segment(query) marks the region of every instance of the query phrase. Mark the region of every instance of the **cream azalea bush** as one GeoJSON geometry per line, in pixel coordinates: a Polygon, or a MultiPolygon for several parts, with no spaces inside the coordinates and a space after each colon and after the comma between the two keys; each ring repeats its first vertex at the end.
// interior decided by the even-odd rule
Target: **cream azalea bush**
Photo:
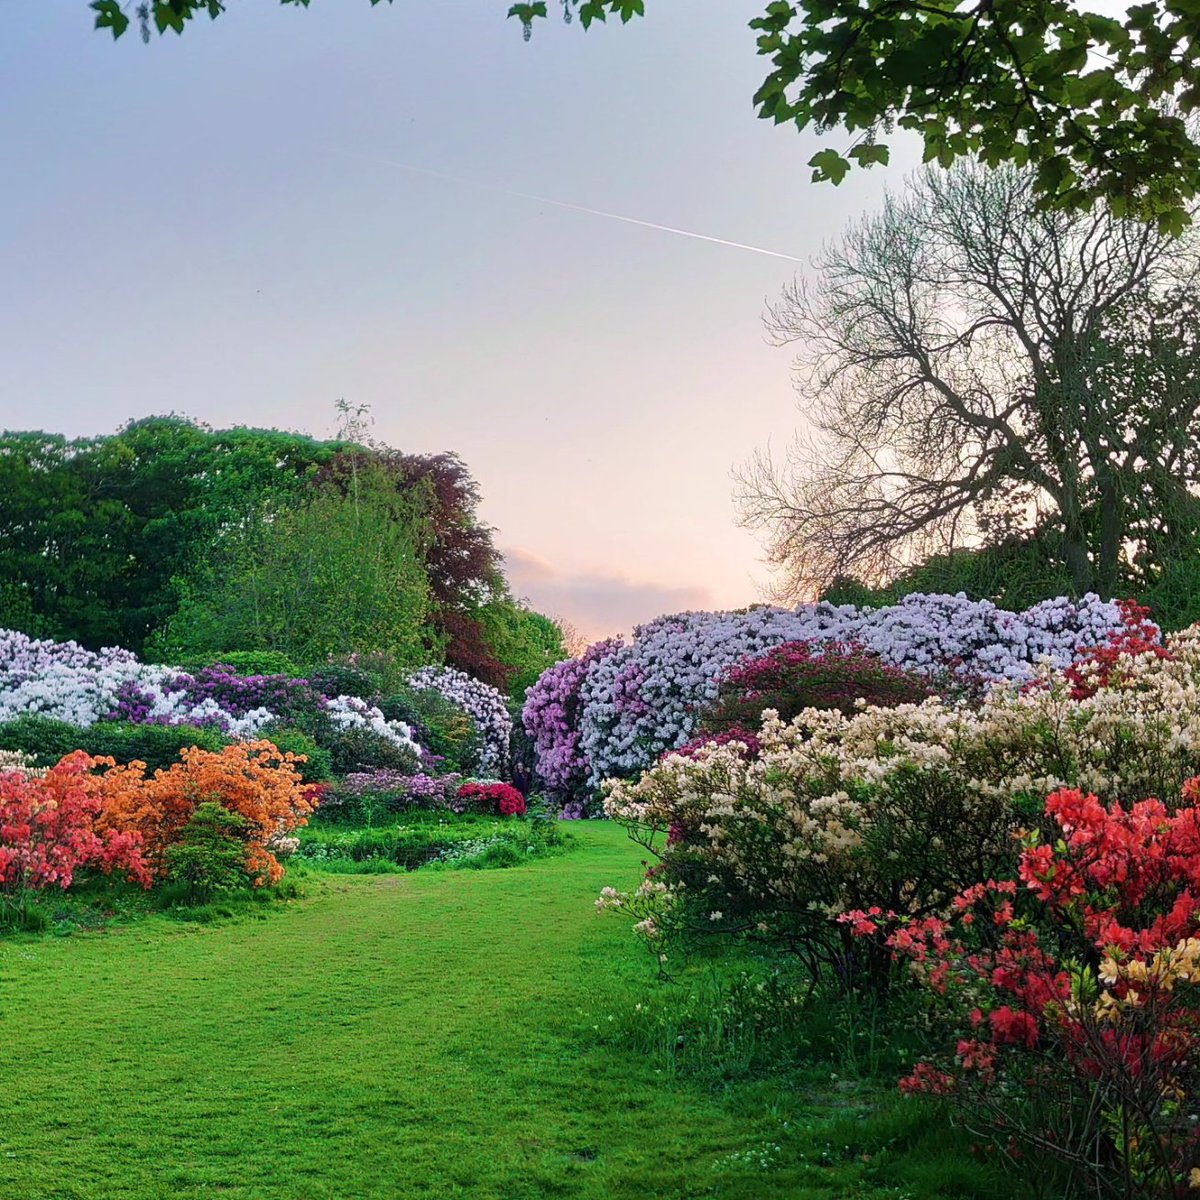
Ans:
{"type": "Polygon", "coordinates": [[[19,751],[0,750],[0,773],[15,771],[28,773],[32,770],[34,759],[30,756],[19,751]]]}
{"type": "Polygon", "coordinates": [[[640,893],[605,892],[600,907],[625,907],[639,917],[640,931],[660,942],[680,932],[741,932],[766,936],[794,947],[816,969],[883,969],[834,919],[845,910],[872,908],[918,916],[942,910],[957,891],[1010,867],[1017,853],[1016,831],[1039,820],[1047,794],[1060,786],[1078,786],[1107,802],[1177,797],[1185,781],[1200,772],[1200,629],[1192,628],[1168,640],[1169,659],[1122,655],[1106,684],[1089,697],[1073,700],[1069,680],[1047,664],[1028,686],[995,686],[977,710],[933,698],[920,704],[868,709],[846,716],[836,711],[807,710],[786,726],[771,712],[764,714],[759,755],[751,760],[737,742],[707,746],[687,757],[670,754],[635,781],[609,782],[604,809],[661,858],[640,893]]]}

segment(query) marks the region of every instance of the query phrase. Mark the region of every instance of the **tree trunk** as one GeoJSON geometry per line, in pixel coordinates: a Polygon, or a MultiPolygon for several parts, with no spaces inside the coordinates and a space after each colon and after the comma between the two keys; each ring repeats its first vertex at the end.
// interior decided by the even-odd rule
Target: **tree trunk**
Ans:
{"type": "Polygon", "coordinates": [[[1119,586],[1119,566],[1122,538],[1122,516],[1120,500],[1120,488],[1117,476],[1106,468],[1097,478],[1101,511],[1101,532],[1099,549],[1095,566],[1095,587],[1105,601],[1113,598],[1119,586]]]}

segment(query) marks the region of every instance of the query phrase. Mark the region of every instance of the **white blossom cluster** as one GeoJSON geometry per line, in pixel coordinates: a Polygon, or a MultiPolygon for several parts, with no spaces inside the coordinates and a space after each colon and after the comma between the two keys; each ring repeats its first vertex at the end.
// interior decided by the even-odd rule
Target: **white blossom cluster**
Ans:
{"type": "Polygon", "coordinates": [[[1040,809],[1048,793],[1062,786],[1078,787],[1126,807],[1152,796],[1170,803],[1179,797],[1185,781],[1200,774],[1200,626],[1166,639],[1167,661],[1148,654],[1122,657],[1110,681],[1085,698],[1073,698],[1068,683],[1047,665],[1038,669],[1038,687],[993,687],[978,710],[932,698],[922,703],[863,710],[852,715],[810,708],[786,725],[771,711],[764,714],[759,757],[749,760],[734,743],[708,745],[689,757],[670,754],[635,781],[610,781],[604,811],[617,820],[642,828],[688,830],[688,853],[699,855],[728,894],[766,896],[786,908],[822,884],[821,902],[833,911],[858,905],[880,842],[870,834],[885,813],[888,845],[924,844],[942,856],[982,835],[996,849],[1004,846],[1023,815],[1040,809]],[[925,823],[949,808],[961,817],[941,843],[925,823]]]}
{"type": "Polygon", "coordinates": [[[168,667],[144,664],[129,650],[109,648],[93,653],[75,643],[33,639],[16,631],[0,630],[0,722],[28,714],[38,714],[86,728],[114,711],[122,686],[133,683],[150,703],[146,722],[165,724],[216,724],[238,738],[254,738],[274,715],[261,707],[237,717],[210,699],[196,701],[175,685],[180,673],[168,667]]]}
{"type": "Polygon", "coordinates": [[[0,750],[0,773],[19,771],[24,772],[29,772],[35,760],[30,756],[20,751],[6,750],[0,750]]]}
{"type": "Polygon", "coordinates": [[[422,749],[414,738],[410,727],[402,721],[389,721],[379,708],[358,697],[346,695],[340,695],[326,701],[325,711],[335,725],[342,729],[365,728],[401,748],[410,750],[419,757],[422,749]]]}
{"type": "Polygon", "coordinates": [[[426,666],[408,676],[410,687],[432,689],[465,711],[473,720],[483,742],[480,761],[480,776],[500,778],[507,771],[513,722],[504,696],[501,692],[464,672],[449,666],[426,666]]]}
{"type": "Polygon", "coordinates": [[[995,681],[1031,679],[1040,661],[1066,667],[1080,651],[1102,643],[1123,624],[1120,608],[1091,594],[1078,601],[1057,597],[1017,614],[959,595],[911,594],[894,605],[875,609],[821,602],[791,610],[764,606],[736,612],[688,612],[660,618],[636,629],[631,642],[592,662],[581,688],[580,749],[589,764],[591,786],[598,786],[607,777],[629,776],[650,765],[662,752],[684,745],[696,729],[699,711],[716,698],[720,677],[738,662],[790,640],[854,642],[878,654],[884,662],[901,668],[932,673],[948,671],[995,681]]]}
{"type": "Polygon", "coordinates": [[[140,679],[145,668],[130,651],[112,648],[93,653],[74,643],[32,639],[16,631],[0,630],[0,722],[29,713],[37,713],[82,726],[93,724],[111,710],[121,685],[140,679]]]}

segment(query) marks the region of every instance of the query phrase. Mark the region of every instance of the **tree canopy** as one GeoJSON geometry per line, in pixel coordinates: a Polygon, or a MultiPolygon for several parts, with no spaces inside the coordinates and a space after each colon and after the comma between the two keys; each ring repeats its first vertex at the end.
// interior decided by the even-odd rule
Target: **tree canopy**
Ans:
{"type": "MultiPolygon", "coordinates": [[[[1200,108],[1200,7],[1188,0],[1149,0],[1131,5],[1121,18],[1062,0],[812,0],[802,5],[773,0],[753,22],[759,55],[770,60],[771,70],[753,98],[761,118],[823,133],[842,128],[852,143],[822,148],[810,160],[815,180],[840,181],[851,167],[888,162],[889,148],[882,138],[897,128],[914,131],[924,142],[925,159],[946,166],[963,157],[1033,167],[1041,202],[1080,210],[1103,198],[1117,211],[1154,219],[1166,230],[1179,231],[1188,220],[1187,202],[1200,191],[1200,148],[1187,119],[1200,108]]],[[[146,41],[156,31],[181,33],[198,14],[218,18],[228,0],[91,0],[97,26],[120,38],[136,20],[146,41]]],[[[645,0],[561,0],[564,17],[578,16],[584,28],[614,15],[624,22],[643,14],[645,0]]],[[[527,38],[535,22],[548,15],[548,0],[512,3],[507,14],[522,24],[527,38]]],[[[307,8],[311,0],[280,0],[307,8]]]]}
{"type": "Polygon", "coordinates": [[[512,599],[489,528],[479,517],[480,490],[456,454],[405,454],[384,445],[362,445],[363,425],[349,420],[340,439],[327,442],[280,430],[213,430],[175,415],[132,421],[112,435],[77,439],[39,432],[0,431],[0,581],[0,626],[98,647],[114,645],[171,656],[240,651],[284,651],[305,665],[346,648],[385,650],[407,665],[441,658],[499,687],[523,680],[538,662],[565,656],[558,627],[512,599]]]}

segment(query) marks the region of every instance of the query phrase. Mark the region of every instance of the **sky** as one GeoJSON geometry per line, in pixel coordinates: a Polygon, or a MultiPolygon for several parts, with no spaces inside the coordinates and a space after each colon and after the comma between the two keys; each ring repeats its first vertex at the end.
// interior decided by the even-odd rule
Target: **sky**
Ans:
{"type": "Polygon", "coordinates": [[[403,0],[373,8],[364,0],[314,0],[308,11],[267,0],[237,0],[228,14],[151,43],[94,32],[85,0],[0,0],[0,163],[0,426],[97,435],[138,416],[175,411],[219,427],[242,423],[331,435],[338,398],[371,408],[373,437],[409,452],[459,451],[482,487],[482,518],[495,527],[515,594],[597,638],[671,610],[752,604],[770,581],[755,535],[737,526],[732,472],[760,447],[784,448],[803,423],[791,388],[791,351],[767,343],[763,309],[853,216],[870,210],[918,159],[904,144],[888,169],[853,174],[841,187],[811,184],[807,160],[823,142],[756,118],[751,96],[766,72],[747,24],[763,0],[651,0],[645,20],[583,31],[551,14],[525,43],[503,0],[403,0]],[[649,225],[694,231],[719,241],[685,237],[649,225]]]}

